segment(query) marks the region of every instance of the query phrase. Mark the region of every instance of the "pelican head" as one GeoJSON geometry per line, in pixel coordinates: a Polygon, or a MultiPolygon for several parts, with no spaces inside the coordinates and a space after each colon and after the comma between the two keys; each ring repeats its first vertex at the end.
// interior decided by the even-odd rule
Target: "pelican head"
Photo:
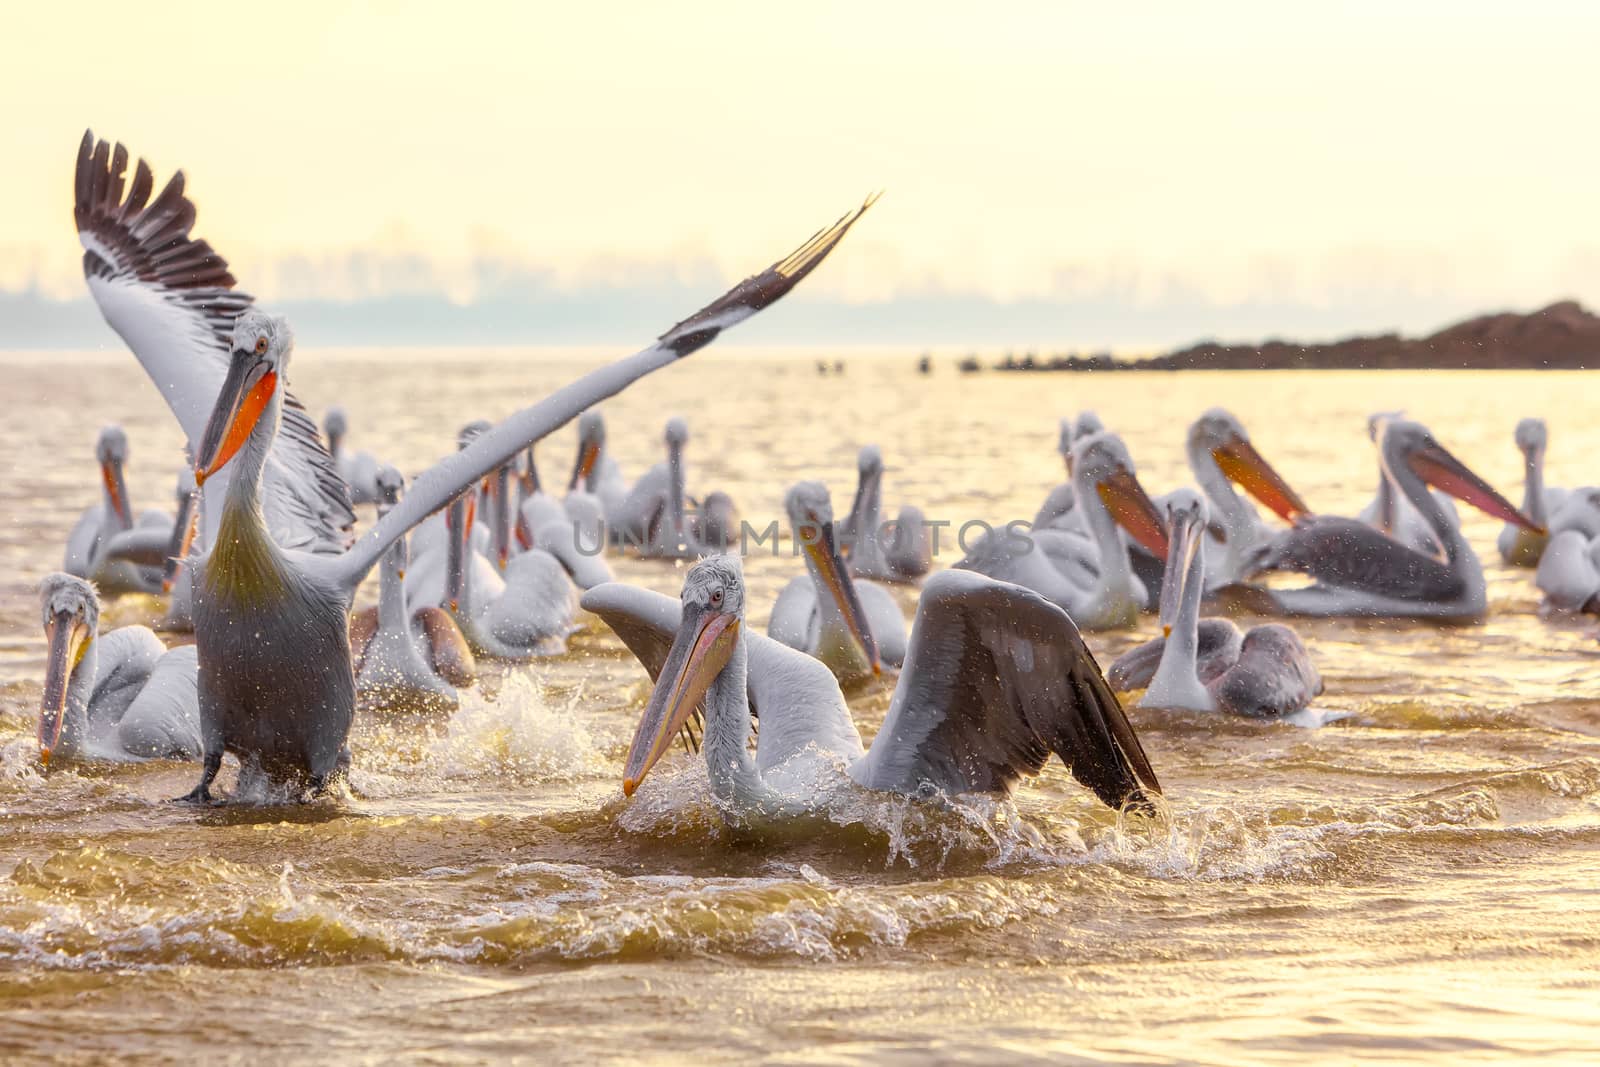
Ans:
{"type": "Polygon", "coordinates": [[[118,524],[124,529],[131,528],[133,523],[124,476],[124,468],[129,452],[128,438],[119,425],[107,425],[100,430],[96,444],[96,457],[99,464],[106,496],[118,524]]]}
{"type": "Polygon", "coordinates": [[[861,479],[865,480],[881,476],[883,469],[883,462],[881,450],[877,444],[867,444],[858,451],[858,474],[861,479]]]}
{"type": "Polygon", "coordinates": [[[339,443],[348,431],[348,418],[343,408],[339,406],[334,406],[329,408],[325,414],[323,424],[324,433],[328,440],[330,452],[337,454],[339,448],[339,443]]]}
{"type": "Polygon", "coordinates": [[[1169,542],[1159,606],[1159,616],[1165,637],[1170,635],[1195,558],[1202,546],[1209,517],[1209,509],[1203,496],[1188,487],[1182,487],[1167,495],[1164,501],[1169,542]]]}
{"type": "Polygon", "coordinates": [[[686,421],[680,417],[672,417],[666,424],[664,434],[665,441],[669,448],[681,448],[688,442],[689,432],[686,421]]]}
{"type": "Polygon", "coordinates": [[[466,448],[478,437],[492,428],[492,424],[486,420],[478,419],[465,424],[458,432],[457,444],[458,450],[466,448]]]}
{"type": "Polygon", "coordinates": [[[92,585],[81,578],[58,572],[46,576],[40,587],[41,616],[47,644],[46,676],[38,726],[41,762],[46,766],[61,743],[68,711],[67,706],[69,683],[97,633],[99,612],[98,595],[92,585]]]}
{"type": "Polygon", "coordinates": [[[681,594],[681,622],[633,738],[625,766],[623,790],[630,797],[651,768],[670,747],[673,739],[705,700],[707,691],[729,662],[738,643],[745,605],[745,589],[741,564],[737,556],[719,555],[703,559],[688,570],[681,594]]]}
{"type": "Polygon", "coordinates": [[[1298,495],[1253,446],[1242,424],[1232,413],[1220,408],[1213,408],[1205,413],[1190,426],[1187,446],[1192,460],[1203,462],[1207,456],[1226,477],[1290,523],[1311,513],[1298,495]]]}
{"type": "Polygon", "coordinates": [[[582,412],[578,419],[578,450],[568,488],[569,492],[584,484],[585,488],[593,489],[588,483],[602,454],[606,439],[604,419],[598,411],[590,410],[582,412]]]}
{"type": "Polygon", "coordinates": [[[1423,482],[1477,508],[1489,515],[1541,535],[1545,533],[1545,529],[1525,516],[1503,496],[1438,443],[1426,427],[1414,421],[1396,418],[1385,420],[1380,427],[1379,448],[1385,466],[1393,475],[1403,466],[1423,482]]]}
{"type": "Polygon", "coordinates": [[[1121,439],[1114,434],[1101,432],[1076,441],[1073,450],[1074,483],[1080,501],[1091,494],[1099,498],[1114,521],[1123,527],[1145,549],[1159,558],[1166,558],[1168,545],[1162,517],[1137,478],[1131,457],[1121,439]]]}
{"type": "Polygon", "coordinates": [[[1074,421],[1073,434],[1075,440],[1104,432],[1105,427],[1103,422],[1094,410],[1085,410],[1078,413],[1074,421]]]}
{"type": "Polygon", "coordinates": [[[879,652],[853,582],[840,553],[834,529],[834,519],[829,492],[820,482],[805,481],[793,485],[785,496],[785,503],[797,549],[805,553],[808,566],[819,586],[819,598],[826,594],[835,604],[849,634],[864,655],[874,676],[882,672],[879,652]]]}
{"type": "Polygon", "coordinates": [[[293,336],[286,319],[252,309],[241,314],[234,325],[229,368],[195,457],[195,475],[198,485],[224,467],[261,430],[269,435],[276,430],[277,415],[275,404],[293,345],[293,336]]]}
{"type": "Polygon", "coordinates": [[[1375,443],[1379,443],[1383,428],[1388,422],[1404,418],[1404,410],[1395,410],[1371,413],[1368,418],[1368,429],[1369,439],[1375,443]]]}
{"type": "Polygon", "coordinates": [[[1515,441],[1519,449],[1530,459],[1544,452],[1547,444],[1547,429],[1544,420],[1539,418],[1524,418],[1518,422],[1515,431],[1515,441]]]}
{"type": "Polygon", "coordinates": [[[379,496],[378,506],[381,514],[399,503],[404,489],[404,478],[396,468],[385,463],[375,472],[375,480],[379,496]]]}

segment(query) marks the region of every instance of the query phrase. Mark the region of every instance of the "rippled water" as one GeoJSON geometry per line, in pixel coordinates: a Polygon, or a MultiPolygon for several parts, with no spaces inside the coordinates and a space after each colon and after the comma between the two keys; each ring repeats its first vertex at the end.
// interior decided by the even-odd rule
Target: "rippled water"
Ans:
{"type": "MultiPolygon", "coordinates": [[[[1475,628],[1323,622],[1300,626],[1327,681],[1322,729],[1134,712],[1172,808],[1158,823],[1121,825],[1054,766],[1014,801],[934,814],[898,800],[861,798],[821,828],[779,837],[733,836],[713,813],[699,762],[671,757],[629,804],[619,792],[624,747],[646,691],[643,673],[592,617],[565,658],[497,673],[450,723],[360,721],[353,798],[299,808],[195,810],[164,803],[190,786],[195,770],[177,763],[36,773],[31,742],[44,662],[34,589],[97,488],[92,442],[101,422],[121,421],[134,444],[127,478],[138,506],[170,506],[180,435],[130,356],[110,353],[0,357],[7,380],[0,505],[0,1054],[94,1050],[214,1057],[260,1050],[282,1057],[459,1062],[516,1052],[564,1058],[874,1060],[1303,1061],[1308,1057],[1454,1061],[1556,1053],[1582,1063],[1600,1055],[1600,646],[1582,623],[1539,620],[1530,575],[1499,566],[1491,521],[1462,509],[1490,576],[1491,620],[1475,628]]],[[[847,508],[857,445],[875,439],[887,455],[886,497],[952,520],[1028,518],[1059,474],[1056,418],[1092,406],[1124,435],[1153,493],[1184,480],[1183,427],[1206,406],[1226,403],[1249,425],[1256,444],[1317,510],[1351,512],[1371,496],[1376,460],[1363,428],[1369,410],[1403,407],[1514,499],[1522,471],[1509,437],[1517,416],[1543,413],[1551,423],[1550,484],[1595,482],[1600,435],[1581,374],[1209,374],[916,377],[908,359],[852,358],[846,378],[817,378],[811,361],[713,350],[657,375],[607,407],[613,449],[630,475],[658,458],[661,423],[674,412],[690,418],[690,489],[725,488],[763,526],[793,479],[823,477],[847,508]]],[[[353,442],[415,473],[449,449],[461,422],[506,414],[589,364],[527,352],[377,354],[307,350],[297,355],[291,378],[313,410],[340,401],[351,410],[353,442]]],[[[755,624],[798,563],[762,556],[747,563],[755,624]]],[[[619,561],[620,577],[674,593],[682,573],[670,564],[619,561]]],[[[570,429],[541,450],[546,478],[565,477],[573,443],[570,429]]],[[[886,687],[850,700],[869,733],[888,707],[886,687]]],[[[133,598],[111,609],[115,623],[152,619],[160,605],[133,598]]],[[[1103,663],[1142,635],[1091,635],[1103,663]]]]}

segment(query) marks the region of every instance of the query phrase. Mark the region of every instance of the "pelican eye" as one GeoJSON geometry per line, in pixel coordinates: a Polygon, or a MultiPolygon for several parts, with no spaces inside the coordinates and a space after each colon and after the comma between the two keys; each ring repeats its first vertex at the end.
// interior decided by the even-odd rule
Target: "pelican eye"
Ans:
{"type": "Polygon", "coordinates": [[[263,355],[267,352],[268,346],[268,340],[266,335],[259,336],[255,344],[254,350],[257,355],[263,355]]]}
{"type": "Polygon", "coordinates": [[[723,601],[723,591],[719,588],[711,591],[709,599],[712,606],[720,606],[723,601]]]}

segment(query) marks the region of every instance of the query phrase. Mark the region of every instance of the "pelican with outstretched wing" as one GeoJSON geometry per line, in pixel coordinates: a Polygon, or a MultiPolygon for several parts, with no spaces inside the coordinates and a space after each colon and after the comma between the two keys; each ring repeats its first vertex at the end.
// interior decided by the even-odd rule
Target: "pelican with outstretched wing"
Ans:
{"type": "Polygon", "coordinates": [[[945,571],[928,580],[922,596],[905,665],[881,730],[865,749],[836,680],[818,661],[744,629],[745,587],[738,557],[724,555],[705,558],[688,571],[679,602],[643,589],[611,584],[587,592],[582,605],[600,615],[638,656],[656,680],[627,756],[623,791],[630,796],[699,711],[704,715],[703,753],[713,793],[731,823],[757,822],[808,815],[821,804],[812,771],[818,762],[843,763],[851,780],[866,789],[921,797],[1008,793],[1019,778],[1039,772],[1053,753],[1106,804],[1146,806],[1161,789],[1137,736],[1073,623],[1062,609],[1028,590],[968,572],[945,571]],[[752,710],[760,717],[755,749],[751,752],[752,710]]]}

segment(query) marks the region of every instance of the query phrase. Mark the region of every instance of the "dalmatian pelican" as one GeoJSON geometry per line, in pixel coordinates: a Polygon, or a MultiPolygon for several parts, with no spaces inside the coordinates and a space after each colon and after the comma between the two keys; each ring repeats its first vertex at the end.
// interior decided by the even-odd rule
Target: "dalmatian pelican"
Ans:
{"type": "Polygon", "coordinates": [[[823,484],[811,481],[794,484],[785,497],[795,550],[804,556],[807,573],[791,580],[782,590],[770,614],[768,636],[788,646],[819,659],[842,683],[857,683],[880,673],[882,665],[900,668],[906,653],[906,626],[901,610],[893,595],[881,586],[852,578],[840,552],[829,493],[823,484]]]}
{"type": "Polygon", "coordinates": [[[932,545],[922,510],[912,505],[902,506],[894,522],[888,525],[882,521],[882,485],[884,466],[880,447],[869,443],[858,452],[858,485],[850,512],[842,526],[843,542],[852,574],[859,578],[898,583],[916,583],[927,574],[932,564],[932,545]]]}
{"type": "Polygon", "coordinates": [[[1242,634],[1231,620],[1198,616],[1207,573],[1208,511],[1204,498],[1191,489],[1179,489],[1168,496],[1169,546],[1160,610],[1163,636],[1130,650],[1114,662],[1107,676],[1113,691],[1146,688],[1138,706],[1222,712],[1253,718],[1279,717],[1303,709],[1323,690],[1322,679],[1297,633],[1280,624],[1260,625],[1242,634]]]}
{"type": "Polygon", "coordinates": [[[59,572],[45,576],[40,587],[40,603],[47,648],[46,673],[38,726],[41,763],[47,766],[68,760],[105,759],[119,761],[159,758],[197,759],[202,748],[194,646],[168,649],[150,629],[133,625],[102,634],[99,630],[99,600],[93,585],[78,577],[59,572]]]}
{"type": "Polygon", "coordinates": [[[828,802],[819,782],[844,770],[847,785],[930,800],[965,794],[1007,794],[1023,776],[1036,774],[1054,752],[1076,778],[1110,806],[1148,807],[1161,789],[1139,740],[1076,628],[1062,610],[1030,591],[968,572],[945,571],[929,579],[922,594],[906,663],[882,728],[865,748],[834,676],[816,661],[745,629],[745,584],[738,557],[719,554],[690,567],[679,601],[630,586],[606,585],[586,593],[583,605],[606,621],[642,662],[656,682],[628,750],[622,790],[630,797],[698,710],[704,709],[703,754],[713,794],[725,819],[737,825],[807,816],[828,802]],[[761,725],[751,752],[753,711],[761,725]]]}
{"type": "Polygon", "coordinates": [[[96,443],[96,457],[101,473],[102,503],[86,509],[68,536],[63,567],[64,572],[93,581],[107,597],[130,593],[155,593],[161,586],[160,567],[142,566],[130,559],[127,537],[118,542],[123,551],[112,551],[114,541],[137,530],[146,535],[153,529],[167,530],[171,519],[159,511],[146,511],[135,520],[125,478],[125,466],[129,452],[128,438],[120,426],[111,425],[101,428],[96,443]]]}
{"type": "MultiPolygon", "coordinates": [[[[1548,433],[1544,419],[1526,418],[1518,422],[1514,432],[1514,439],[1524,463],[1524,491],[1521,511],[1534,523],[1543,527],[1552,527],[1551,518],[1557,513],[1567,496],[1567,490],[1544,486],[1544,459],[1548,441],[1548,433]]],[[[1497,547],[1503,561],[1513,566],[1533,568],[1538,566],[1549,539],[1547,535],[1539,535],[1514,523],[1506,523],[1497,540],[1497,547]]]]}
{"type": "MultiPolygon", "coordinates": [[[[441,609],[427,604],[410,610],[404,591],[404,572],[407,560],[407,540],[402,536],[387,550],[379,565],[379,605],[354,614],[349,625],[357,694],[362,704],[393,710],[454,710],[459,704],[458,689],[476,684],[477,670],[473,654],[453,619],[441,609]]],[[[399,472],[389,465],[379,467],[373,478],[379,493],[378,510],[380,518],[400,502],[404,482],[399,472]]]]}
{"type": "Polygon", "coordinates": [[[1321,515],[1308,518],[1259,547],[1250,569],[1255,573],[1278,570],[1305,573],[1316,583],[1303,589],[1225,588],[1246,606],[1266,614],[1333,617],[1349,616],[1422,618],[1459,622],[1481,621],[1487,609],[1485,578],[1477,555],[1429,487],[1437,488],[1495,517],[1534,532],[1544,531],[1442,446],[1423,425],[1406,419],[1382,418],[1377,427],[1381,462],[1403,499],[1421,515],[1442,548],[1439,556],[1407,546],[1358,519],[1321,515]]]}

